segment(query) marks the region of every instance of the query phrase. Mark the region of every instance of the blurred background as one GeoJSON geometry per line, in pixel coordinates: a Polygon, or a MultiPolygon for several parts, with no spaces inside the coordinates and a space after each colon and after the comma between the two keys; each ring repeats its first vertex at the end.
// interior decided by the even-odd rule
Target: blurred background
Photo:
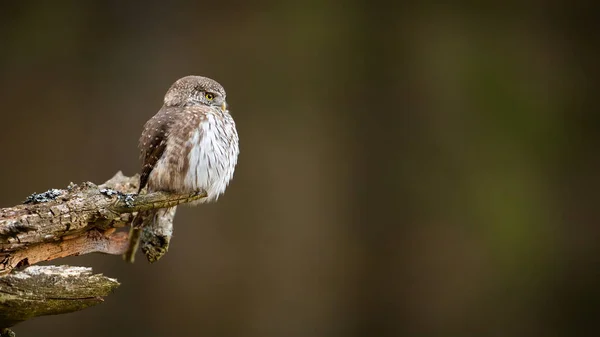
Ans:
{"type": "Polygon", "coordinates": [[[120,170],[129,176],[139,171],[137,141],[145,121],[157,112],[167,89],[177,78],[192,74],[210,76],[224,85],[241,140],[241,154],[233,183],[217,204],[179,208],[169,254],[152,266],[140,256],[132,266],[115,256],[93,255],[58,260],[53,263],[89,266],[123,283],[102,305],[73,314],[35,319],[14,327],[19,336],[515,336],[592,336],[600,313],[600,232],[598,212],[600,173],[597,93],[600,77],[597,8],[583,3],[533,1],[502,5],[396,5],[375,1],[333,2],[329,1],[215,2],[29,1],[3,3],[0,8],[0,126],[0,208],[20,203],[31,193],[87,181],[102,183],[120,170]]]}

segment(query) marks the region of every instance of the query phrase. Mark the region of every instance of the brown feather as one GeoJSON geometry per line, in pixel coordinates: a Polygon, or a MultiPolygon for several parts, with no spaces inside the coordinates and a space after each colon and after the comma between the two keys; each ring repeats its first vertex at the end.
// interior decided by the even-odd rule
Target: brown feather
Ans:
{"type": "Polygon", "coordinates": [[[145,187],[151,188],[150,176],[161,158],[165,157],[165,164],[170,167],[168,179],[160,174],[165,172],[159,172],[159,179],[163,182],[169,181],[168,186],[162,183],[161,189],[170,190],[182,183],[189,168],[188,154],[192,145],[188,141],[196,130],[200,132],[199,125],[204,120],[209,107],[203,106],[191,106],[187,107],[164,107],[153,117],[147,122],[139,142],[143,164],[140,179],[140,187],[138,193],[145,187]]]}
{"type": "Polygon", "coordinates": [[[170,119],[164,117],[169,115],[165,114],[165,110],[172,109],[163,107],[161,110],[146,123],[139,141],[139,146],[141,150],[141,155],[143,162],[140,178],[140,184],[138,193],[147,185],[150,174],[158,161],[162,156],[166,147],[170,123],[170,119]]]}

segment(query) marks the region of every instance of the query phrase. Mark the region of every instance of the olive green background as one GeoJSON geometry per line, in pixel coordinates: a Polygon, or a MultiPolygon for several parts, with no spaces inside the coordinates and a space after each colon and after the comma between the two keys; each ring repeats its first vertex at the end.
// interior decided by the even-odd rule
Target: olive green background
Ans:
{"type": "Polygon", "coordinates": [[[590,3],[533,1],[498,4],[411,5],[373,1],[170,2],[166,1],[15,1],[0,5],[0,207],[18,204],[29,194],[85,181],[103,182],[119,170],[129,175],[139,170],[137,141],[144,122],[161,107],[163,94],[177,78],[192,74],[209,76],[224,84],[241,139],[241,153],[233,182],[218,203],[179,210],[170,251],[158,264],[150,265],[140,257],[134,265],[126,265],[119,257],[98,255],[70,258],[54,263],[92,266],[94,270],[119,279],[123,285],[100,306],[69,315],[39,318],[14,327],[19,336],[255,336],[267,337],[396,336],[592,336],[600,314],[599,137],[598,95],[600,54],[596,6],[590,3]]]}

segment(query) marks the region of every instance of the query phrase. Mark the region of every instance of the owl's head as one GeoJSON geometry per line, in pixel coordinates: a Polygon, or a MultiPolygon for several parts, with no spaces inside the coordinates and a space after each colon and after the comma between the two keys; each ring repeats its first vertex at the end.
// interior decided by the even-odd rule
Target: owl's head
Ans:
{"type": "Polygon", "coordinates": [[[216,81],[206,77],[198,76],[187,76],[177,80],[170,88],[165,95],[164,102],[165,106],[185,106],[202,105],[218,107],[223,111],[227,111],[226,93],[223,87],[216,81]]]}

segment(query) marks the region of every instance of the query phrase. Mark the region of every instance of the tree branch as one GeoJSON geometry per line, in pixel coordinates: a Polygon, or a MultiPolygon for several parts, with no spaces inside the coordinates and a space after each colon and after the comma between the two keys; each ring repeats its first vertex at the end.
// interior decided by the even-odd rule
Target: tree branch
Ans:
{"type": "Polygon", "coordinates": [[[91,269],[81,267],[53,266],[23,268],[39,262],[70,256],[97,252],[115,255],[122,255],[129,250],[129,233],[118,229],[130,224],[139,211],[161,209],[141,234],[141,248],[150,262],[157,261],[166,253],[172,233],[172,223],[177,205],[206,197],[206,193],[173,194],[162,192],[140,195],[136,194],[139,176],[126,177],[119,171],[115,176],[100,186],[87,182],[80,185],[71,184],[65,189],[53,189],[40,194],[31,194],[22,205],[0,209],[0,337],[13,334],[7,328],[19,322],[36,316],[65,313],[83,309],[101,302],[102,298],[119,285],[115,280],[99,275],[91,275],[91,269]]]}
{"type": "Polygon", "coordinates": [[[120,172],[103,185],[97,186],[88,182],[78,185],[72,184],[65,190],[54,189],[28,197],[24,204],[8,208],[0,209],[0,274],[8,272],[14,268],[62,257],[97,252],[112,254],[123,254],[127,247],[127,233],[114,233],[115,229],[123,227],[131,222],[135,212],[155,209],[168,208],[205,197],[206,193],[174,194],[161,192],[139,195],[133,193],[137,190],[138,176],[126,177],[120,172]]]}
{"type": "Polygon", "coordinates": [[[92,274],[91,268],[81,267],[55,266],[32,266],[23,271],[18,271],[0,278],[0,327],[6,328],[31,318],[45,315],[62,314],[84,309],[103,302],[102,297],[106,296],[120,285],[117,281],[99,274],[92,274]]]}

